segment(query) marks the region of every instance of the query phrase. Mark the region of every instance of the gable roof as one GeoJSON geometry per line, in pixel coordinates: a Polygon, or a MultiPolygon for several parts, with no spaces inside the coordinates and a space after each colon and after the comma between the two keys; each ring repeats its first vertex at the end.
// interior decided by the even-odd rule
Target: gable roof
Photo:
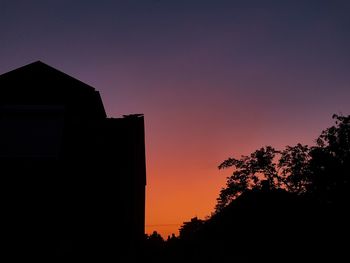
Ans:
{"type": "Polygon", "coordinates": [[[83,115],[91,115],[104,118],[106,115],[99,92],[92,87],[44,63],[40,61],[35,62],[24,66],[11,71],[4,74],[0,75],[0,105],[63,105],[75,111],[73,112],[79,112],[83,115]]]}

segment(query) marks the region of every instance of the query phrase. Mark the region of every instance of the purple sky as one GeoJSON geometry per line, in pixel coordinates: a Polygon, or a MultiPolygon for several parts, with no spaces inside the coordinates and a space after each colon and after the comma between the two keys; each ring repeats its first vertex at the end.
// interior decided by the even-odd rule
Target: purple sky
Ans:
{"type": "Polygon", "coordinates": [[[35,1],[0,0],[0,73],[40,60],[93,86],[100,91],[108,114],[114,117],[130,113],[145,113],[148,169],[147,208],[146,220],[150,231],[156,229],[165,235],[174,230],[162,229],[162,224],[179,224],[193,216],[208,216],[214,207],[216,198],[227,174],[220,174],[215,167],[227,157],[246,154],[263,145],[272,145],[278,147],[299,142],[311,144],[321,131],[332,123],[331,117],[333,113],[350,114],[350,1],[257,1],[184,0],[96,1],[41,0],[35,1]]]}

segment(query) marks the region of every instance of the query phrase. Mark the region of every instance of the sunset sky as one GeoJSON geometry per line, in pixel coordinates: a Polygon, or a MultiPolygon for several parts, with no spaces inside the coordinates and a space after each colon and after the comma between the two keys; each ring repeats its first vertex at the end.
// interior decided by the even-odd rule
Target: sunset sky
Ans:
{"type": "Polygon", "coordinates": [[[265,145],[280,147],[301,143],[312,144],[322,130],[332,124],[332,113],[350,114],[350,1],[246,0],[138,0],[93,1],[75,0],[0,0],[0,74],[32,62],[40,60],[94,87],[100,91],[108,116],[118,117],[124,114],[141,113],[145,114],[147,169],[146,211],[146,229],[148,233],[157,230],[165,237],[171,233],[176,233],[181,223],[195,216],[203,218],[213,211],[218,194],[230,171],[217,171],[218,164],[229,156],[239,157],[265,145]]]}

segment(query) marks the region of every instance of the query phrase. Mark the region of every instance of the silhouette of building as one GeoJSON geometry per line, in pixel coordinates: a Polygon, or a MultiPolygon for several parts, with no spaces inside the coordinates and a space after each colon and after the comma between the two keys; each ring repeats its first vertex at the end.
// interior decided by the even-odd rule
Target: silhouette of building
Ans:
{"type": "Polygon", "coordinates": [[[4,74],[0,76],[0,161],[2,194],[2,236],[7,240],[7,249],[15,254],[77,255],[117,255],[140,244],[144,236],[145,194],[146,177],[145,162],[144,122],[143,115],[131,115],[120,118],[107,118],[99,92],[90,86],[38,61],[4,74]]]}

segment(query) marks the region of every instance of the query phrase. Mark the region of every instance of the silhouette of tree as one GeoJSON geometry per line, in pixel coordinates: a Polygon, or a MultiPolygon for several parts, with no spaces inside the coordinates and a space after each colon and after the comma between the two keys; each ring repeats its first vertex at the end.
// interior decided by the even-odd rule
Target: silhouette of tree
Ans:
{"type": "Polygon", "coordinates": [[[218,169],[234,168],[232,175],[227,178],[226,187],[221,190],[217,201],[216,212],[220,212],[225,207],[245,191],[257,188],[261,189],[263,182],[267,183],[270,189],[284,189],[288,191],[300,194],[306,193],[323,200],[325,202],[334,202],[344,200],[344,195],[347,191],[349,185],[350,163],[350,115],[346,116],[332,115],[335,120],[335,125],[323,131],[316,141],[316,146],[310,148],[306,145],[298,144],[295,146],[288,146],[282,151],[277,150],[270,146],[263,147],[257,150],[248,156],[243,156],[239,159],[229,158],[219,165],[218,169]]]}
{"type": "Polygon", "coordinates": [[[278,161],[278,172],[279,176],[284,183],[284,185],[288,191],[299,193],[304,193],[307,189],[311,182],[309,162],[310,162],[310,148],[306,145],[297,144],[296,146],[286,146],[285,150],[280,153],[280,157],[278,161]]]}
{"type": "Polygon", "coordinates": [[[156,245],[162,245],[164,243],[164,239],[162,237],[157,231],[152,231],[154,232],[150,235],[146,235],[146,240],[150,243],[156,245]]]}
{"type": "Polygon", "coordinates": [[[177,238],[173,232],[170,237],[170,235],[169,235],[166,241],[167,243],[176,242],[178,240],[178,236],[177,238]]]}
{"type": "Polygon", "coordinates": [[[243,156],[239,159],[229,158],[219,165],[218,169],[225,169],[231,167],[235,168],[231,176],[227,177],[226,187],[221,190],[216,207],[216,211],[219,211],[245,191],[255,188],[261,188],[261,181],[267,181],[272,188],[279,188],[285,183],[278,174],[276,164],[274,161],[279,152],[269,145],[253,152],[250,156],[243,156]]]}
{"type": "Polygon", "coordinates": [[[349,201],[349,193],[350,159],[350,115],[346,116],[333,115],[333,119],[335,119],[335,125],[323,131],[317,140],[317,145],[311,149],[310,154],[311,158],[310,163],[310,171],[312,182],[309,188],[310,193],[318,198],[323,202],[328,204],[335,203],[340,204],[349,201]]]}
{"type": "Polygon", "coordinates": [[[184,222],[180,229],[179,228],[180,238],[185,239],[191,238],[191,237],[195,235],[195,234],[203,225],[205,221],[197,218],[198,217],[194,217],[188,222],[184,222]]]}
{"type": "Polygon", "coordinates": [[[195,217],[189,222],[184,222],[180,229],[180,235],[176,246],[170,246],[170,249],[181,250],[182,256],[179,261],[186,259],[205,262],[222,262],[245,259],[248,254],[250,258],[270,259],[274,256],[300,257],[305,255],[311,257],[345,255],[348,250],[348,243],[343,241],[350,235],[349,223],[350,219],[348,214],[349,200],[350,152],[350,116],[342,116],[334,115],[335,124],[322,132],[316,141],[316,145],[311,147],[300,144],[293,146],[287,146],[281,151],[269,146],[263,147],[246,156],[239,158],[229,158],[219,165],[219,169],[233,169],[232,173],[227,179],[226,186],[220,192],[215,212],[205,220],[201,220],[195,217]]]}
{"type": "Polygon", "coordinates": [[[145,236],[144,255],[148,260],[146,261],[154,261],[159,259],[162,258],[164,252],[164,248],[165,242],[161,235],[156,231],[155,231],[150,235],[146,234],[145,236]]]}
{"type": "Polygon", "coordinates": [[[238,158],[229,158],[219,165],[218,169],[233,169],[232,174],[227,177],[226,186],[220,191],[215,211],[207,220],[201,220],[196,217],[188,222],[184,222],[180,229],[180,237],[176,240],[168,239],[167,253],[177,262],[185,260],[199,262],[223,262],[244,259],[248,256],[259,260],[270,259],[274,256],[300,257],[306,255],[310,257],[344,255],[348,250],[348,244],[344,241],[350,234],[349,226],[350,218],[348,214],[349,200],[350,152],[350,116],[342,116],[334,115],[335,124],[322,132],[316,141],[316,145],[310,147],[306,145],[298,144],[294,146],[287,146],[282,150],[278,150],[270,146],[263,147],[246,156],[238,158]]]}

